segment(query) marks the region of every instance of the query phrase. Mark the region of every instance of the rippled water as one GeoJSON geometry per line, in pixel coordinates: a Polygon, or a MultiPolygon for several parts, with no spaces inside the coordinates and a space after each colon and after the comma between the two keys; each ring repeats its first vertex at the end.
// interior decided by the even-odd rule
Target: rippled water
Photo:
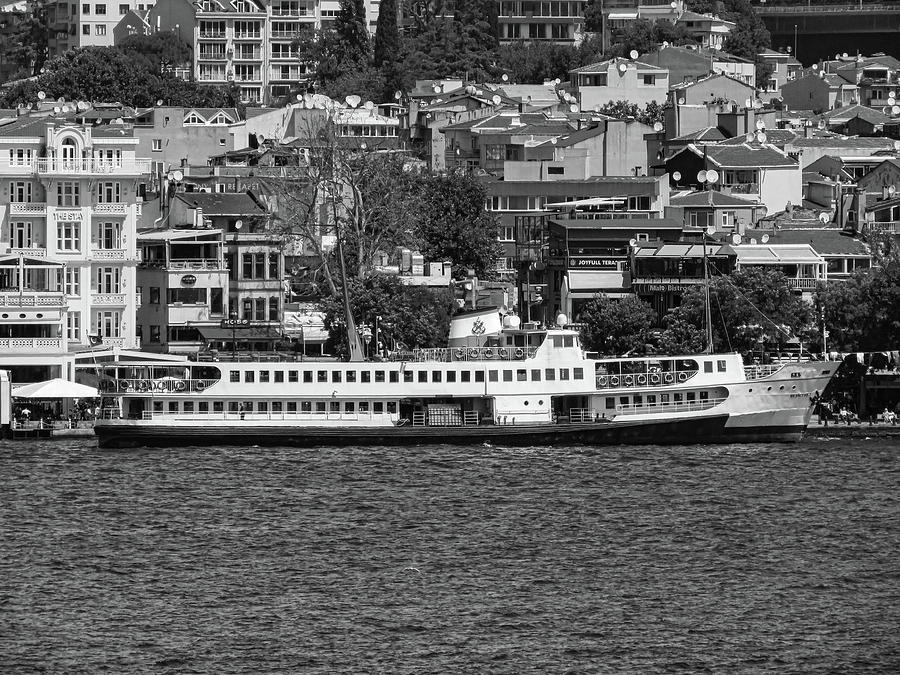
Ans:
{"type": "Polygon", "coordinates": [[[0,444],[0,672],[46,672],[249,673],[274,672],[509,673],[580,672],[897,672],[900,668],[900,447],[883,441],[832,440],[790,445],[560,449],[463,448],[312,450],[240,448],[106,451],[84,441],[0,444]]]}

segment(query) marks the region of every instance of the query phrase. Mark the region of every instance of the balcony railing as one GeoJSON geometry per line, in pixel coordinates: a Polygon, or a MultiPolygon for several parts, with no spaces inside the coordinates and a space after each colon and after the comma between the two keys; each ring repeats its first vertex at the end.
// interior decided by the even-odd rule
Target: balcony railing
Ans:
{"type": "Polygon", "coordinates": [[[20,255],[33,258],[47,258],[47,249],[43,247],[38,247],[38,245],[33,245],[29,247],[14,247],[10,249],[10,255],[20,255]]]}
{"type": "Polygon", "coordinates": [[[46,215],[47,209],[47,205],[44,203],[18,202],[14,202],[10,204],[10,215],[31,216],[41,216],[46,215]]]}
{"type": "Polygon", "coordinates": [[[179,271],[188,270],[227,270],[225,262],[214,259],[186,259],[184,260],[172,260],[166,265],[166,269],[179,271]]]}
{"type": "Polygon", "coordinates": [[[6,353],[13,352],[38,353],[46,354],[66,351],[67,347],[65,338],[40,337],[38,338],[0,338],[0,352],[6,353]]]}
{"type": "Polygon", "coordinates": [[[226,33],[224,29],[222,30],[212,30],[200,31],[199,37],[202,39],[222,39],[226,38],[226,33]]]}
{"type": "Polygon", "coordinates": [[[199,53],[198,60],[213,60],[217,61],[221,60],[225,60],[226,56],[225,51],[221,50],[222,51],[200,51],[199,53]]]}
{"type": "Polygon", "coordinates": [[[60,293],[33,291],[27,289],[20,293],[17,291],[6,291],[0,292],[0,307],[58,307],[66,305],[66,299],[64,294],[60,293]]]}
{"type": "Polygon", "coordinates": [[[112,249],[92,248],[90,256],[93,260],[124,260],[128,258],[128,252],[126,249],[116,248],[112,249]]]}
{"type": "Polygon", "coordinates": [[[865,224],[866,228],[872,229],[895,234],[900,233],[900,221],[887,221],[883,222],[868,222],[865,224]]]}
{"type": "Polygon", "coordinates": [[[271,29],[271,37],[275,38],[284,39],[292,39],[300,37],[306,32],[302,29],[298,28],[297,29],[285,30],[281,30],[271,29]]]}
{"type": "Polygon", "coordinates": [[[40,158],[36,162],[38,174],[85,174],[89,175],[96,174],[106,175],[117,174],[144,174],[150,172],[150,160],[143,160],[123,161],[121,162],[91,159],[40,158]]]}
{"type": "Polygon", "coordinates": [[[808,278],[788,278],[788,282],[791,287],[795,289],[808,290],[812,290],[816,289],[818,283],[824,281],[824,279],[808,278]]]}
{"type": "Polygon", "coordinates": [[[128,204],[124,203],[98,203],[93,206],[93,214],[111,215],[126,215],[128,204]]]}
{"type": "Polygon", "coordinates": [[[759,183],[734,183],[729,185],[723,185],[722,187],[734,194],[759,194],[759,183]]]}
{"type": "Polygon", "coordinates": [[[235,31],[234,39],[261,39],[261,33],[258,29],[257,31],[235,31]]]}
{"type": "Polygon", "coordinates": [[[124,306],[126,303],[126,296],[122,293],[92,293],[91,298],[91,302],[93,306],[124,306]]]}

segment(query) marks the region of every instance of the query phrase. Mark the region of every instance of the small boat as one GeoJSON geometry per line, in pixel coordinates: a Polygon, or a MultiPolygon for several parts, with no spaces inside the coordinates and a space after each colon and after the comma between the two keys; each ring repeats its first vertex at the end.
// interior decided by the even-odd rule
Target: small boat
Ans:
{"type": "Polygon", "coordinates": [[[544,445],[678,444],[800,440],[810,420],[814,404],[841,363],[829,361],[796,361],[765,365],[746,365],[738,353],[602,358],[583,350],[578,329],[564,325],[545,327],[503,319],[495,308],[457,314],[452,321],[448,348],[412,350],[369,361],[188,362],[114,363],[102,365],[100,387],[104,396],[103,418],[94,427],[101,447],[242,445],[317,446],[353,446],[441,444],[544,445]]]}

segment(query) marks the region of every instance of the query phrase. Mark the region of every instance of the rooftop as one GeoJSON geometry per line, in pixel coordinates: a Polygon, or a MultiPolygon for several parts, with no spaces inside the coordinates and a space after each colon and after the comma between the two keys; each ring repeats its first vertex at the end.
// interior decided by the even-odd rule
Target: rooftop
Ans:
{"type": "Polygon", "coordinates": [[[729,194],[716,190],[696,192],[671,197],[670,202],[671,206],[684,207],[748,207],[761,206],[758,201],[744,198],[729,194]]]}
{"type": "Polygon", "coordinates": [[[176,193],[175,198],[183,202],[190,208],[202,208],[204,215],[215,216],[240,215],[254,215],[261,216],[266,213],[259,203],[247,193],[216,193],[192,192],[190,193],[176,193]]]}

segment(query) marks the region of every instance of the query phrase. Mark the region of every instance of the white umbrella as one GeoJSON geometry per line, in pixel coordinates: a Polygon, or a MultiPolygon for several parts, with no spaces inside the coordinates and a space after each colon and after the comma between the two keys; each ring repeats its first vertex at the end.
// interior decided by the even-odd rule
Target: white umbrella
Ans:
{"type": "Polygon", "coordinates": [[[47,399],[93,398],[99,396],[96,388],[59,378],[55,378],[47,381],[28,384],[16,388],[12,394],[14,398],[47,399]]]}

